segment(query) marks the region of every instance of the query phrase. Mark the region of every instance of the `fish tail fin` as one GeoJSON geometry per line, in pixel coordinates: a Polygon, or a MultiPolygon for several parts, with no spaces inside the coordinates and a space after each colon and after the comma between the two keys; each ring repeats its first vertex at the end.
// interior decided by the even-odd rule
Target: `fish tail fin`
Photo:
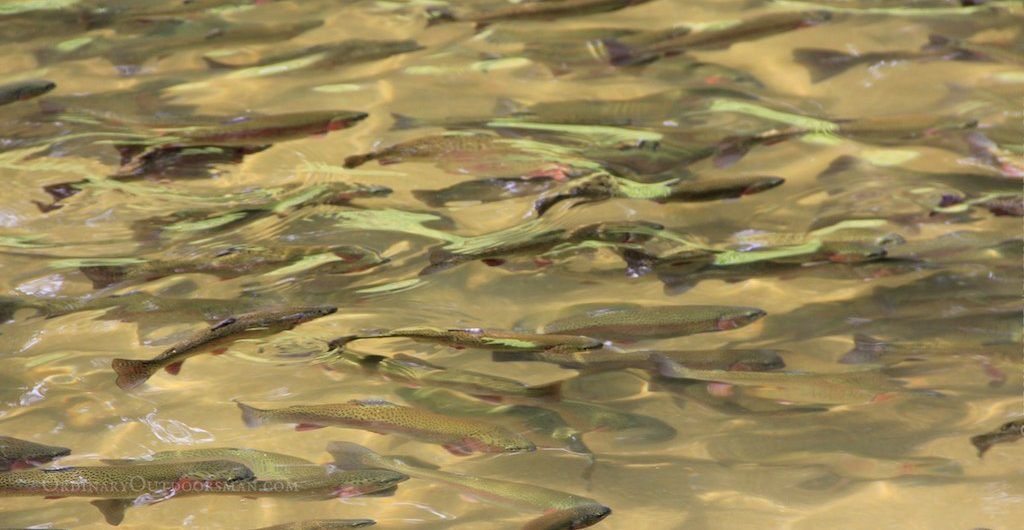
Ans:
{"type": "Polygon", "coordinates": [[[11,319],[16,311],[26,306],[21,301],[15,298],[0,298],[0,323],[5,322],[11,319]]]}
{"type": "Polygon", "coordinates": [[[117,386],[123,390],[130,390],[135,388],[146,382],[151,376],[153,372],[152,366],[146,360],[136,360],[122,359],[118,358],[113,360],[111,366],[117,375],[116,382],[117,386]]]}
{"type": "Polygon", "coordinates": [[[854,335],[854,347],[840,358],[838,362],[845,364],[860,364],[876,362],[880,354],[884,353],[886,349],[886,343],[880,339],[865,334],[859,333],[854,335]]]}
{"type": "Polygon", "coordinates": [[[346,168],[351,169],[356,168],[376,158],[377,154],[372,152],[358,155],[352,155],[345,158],[343,165],[346,168]]]}
{"type": "Polygon", "coordinates": [[[426,8],[427,21],[426,26],[428,27],[447,22],[453,22],[458,20],[454,13],[450,8],[442,6],[433,6],[426,8]]]}
{"type": "Polygon", "coordinates": [[[119,525],[124,519],[126,509],[133,504],[133,499],[102,499],[89,502],[99,510],[108,524],[114,526],[119,525]]]}
{"type": "Polygon", "coordinates": [[[392,130],[406,130],[416,128],[420,126],[419,121],[413,117],[397,113],[391,113],[392,120],[393,118],[392,130]]]}
{"type": "Polygon", "coordinates": [[[723,168],[731,166],[741,160],[747,154],[755,141],[749,137],[732,136],[724,139],[719,145],[715,151],[713,159],[713,163],[716,168],[723,168]]]}
{"type": "Polygon", "coordinates": [[[532,397],[548,399],[554,401],[560,401],[562,394],[563,381],[559,380],[548,384],[533,386],[529,388],[530,396],[532,397]]]}
{"type": "Polygon", "coordinates": [[[431,207],[443,207],[445,203],[434,190],[412,190],[412,195],[418,200],[431,207]]]}
{"type": "Polygon", "coordinates": [[[652,62],[658,58],[658,54],[643,53],[638,50],[631,47],[614,38],[600,39],[601,46],[610,64],[614,66],[636,66],[646,64],[652,62]]]}
{"type": "Polygon", "coordinates": [[[242,403],[235,400],[236,404],[241,411],[243,421],[247,427],[254,428],[266,423],[265,411],[242,403]]]}
{"type": "Polygon", "coordinates": [[[128,274],[127,268],[119,265],[103,265],[99,266],[83,266],[78,269],[92,282],[94,289],[101,289],[125,280],[128,274]]]}
{"type": "Polygon", "coordinates": [[[956,44],[956,41],[948,37],[936,34],[928,34],[928,43],[921,47],[921,51],[936,51],[953,48],[956,44]]]}
{"type": "Polygon", "coordinates": [[[369,461],[379,456],[377,453],[365,447],[351,442],[339,441],[333,441],[328,443],[326,450],[334,459],[333,464],[340,469],[351,470],[362,469],[373,467],[369,461]]]}
{"type": "Polygon", "coordinates": [[[830,163],[828,167],[816,176],[816,179],[821,179],[830,177],[834,175],[848,171],[856,168],[862,164],[861,160],[855,156],[849,155],[841,155],[830,163]]]}
{"type": "Polygon", "coordinates": [[[674,361],[665,355],[660,353],[652,353],[648,360],[654,368],[658,375],[668,378],[676,379],[685,378],[685,367],[674,361]]]}
{"type": "Polygon", "coordinates": [[[140,144],[114,144],[114,147],[121,157],[121,165],[123,166],[128,164],[133,160],[146,151],[147,146],[140,144]]]}
{"type": "Polygon", "coordinates": [[[793,59],[808,69],[812,83],[817,83],[838,75],[844,72],[856,64],[858,56],[833,50],[810,48],[799,48],[793,51],[793,59]]]}

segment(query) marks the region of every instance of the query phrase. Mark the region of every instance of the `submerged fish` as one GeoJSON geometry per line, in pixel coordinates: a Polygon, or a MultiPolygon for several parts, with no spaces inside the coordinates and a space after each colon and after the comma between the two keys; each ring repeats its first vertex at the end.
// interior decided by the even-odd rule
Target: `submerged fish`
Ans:
{"type": "Polygon", "coordinates": [[[460,329],[447,329],[424,327],[411,327],[360,335],[354,335],[337,338],[330,342],[333,348],[341,348],[353,341],[378,338],[407,338],[419,342],[432,342],[456,348],[476,348],[497,351],[536,351],[540,350],[571,351],[588,350],[602,347],[603,342],[589,337],[567,334],[540,334],[511,331],[474,328],[460,329]]]}
{"type": "Polygon", "coordinates": [[[253,480],[254,474],[250,469],[236,462],[223,460],[211,460],[183,463],[165,463],[113,466],[72,467],[51,469],[37,469],[0,473],[0,497],[25,496],[41,496],[49,498],[72,497],[98,497],[104,499],[92,502],[103,514],[109,524],[116,525],[122,521],[126,507],[136,504],[150,504],[181,495],[213,491],[232,484],[253,480]]]}
{"type": "Polygon", "coordinates": [[[221,55],[208,54],[203,56],[204,61],[213,68],[247,68],[263,66],[309,57],[314,60],[304,67],[309,68],[329,68],[373,61],[404,53],[424,49],[414,40],[376,40],[352,39],[336,43],[315,45],[292,51],[273,53],[251,62],[232,62],[223,60],[221,55]]]}
{"type": "Polygon", "coordinates": [[[0,106],[37,97],[51,91],[57,87],[53,81],[38,79],[19,81],[0,85],[0,106]]]}
{"type": "Polygon", "coordinates": [[[454,455],[465,456],[475,452],[522,452],[535,450],[535,446],[520,435],[499,426],[476,420],[446,416],[381,400],[355,400],[344,403],[317,405],[297,405],[279,409],[259,409],[237,402],[247,427],[255,427],[268,423],[296,423],[299,431],[331,426],[361,429],[382,434],[401,434],[425,442],[439,444],[454,455]]]}
{"type": "Polygon", "coordinates": [[[480,28],[495,22],[515,20],[546,20],[614,11],[638,4],[644,3],[651,0],[551,0],[540,2],[527,2],[500,7],[487,11],[472,11],[468,12],[454,11],[447,7],[432,7],[427,9],[428,26],[442,22],[450,22],[459,21],[476,23],[476,27],[480,28]]]}
{"type": "Polygon", "coordinates": [[[891,364],[909,360],[927,360],[942,356],[955,356],[976,354],[990,356],[994,354],[1004,358],[1016,361],[1020,360],[1020,342],[986,343],[978,343],[981,341],[961,340],[953,340],[937,338],[933,340],[913,341],[887,340],[861,333],[853,335],[854,347],[839,359],[839,363],[850,364],[877,363],[891,364]]]}
{"type": "Polygon", "coordinates": [[[1019,419],[1005,423],[995,430],[990,432],[974,436],[970,440],[973,445],[977,448],[979,459],[994,445],[1001,443],[1009,443],[1014,442],[1024,437],[1024,419],[1019,419]]]}
{"type": "MultiPolygon", "coordinates": [[[[354,364],[365,370],[377,373],[391,380],[421,386],[441,387],[459,391],[472,395],[494,399],[505,397],[536,398],[558,398],[561,390],[561,381],[544,385],[532,386],[507,378],[474,371],[442,367],[412,356],[397,353],[390,358],[376,355],[359,356],[343,351],[333,353],[333,358],[338,361],[354,364]]],[[[339,364],[335,362],[331,366],[339,364]]]]}
{"type": "Polygon", "coordinates": [[[581,333],[603,339],[614,340],[638,340],[677,337],[699,333],[723,331],[744,327],[765,316],[766,312],[758,308],[735,306],[692,305],[668,306],[596,309],[577,315],[566,317],[547,324],[543,328],[544,333],[581,333]]]}
{"type": "Polygon", "coordinates": [[[343,471],[329,466],[322,466],[301,458],[282,454],[243,448],[210,448],[160,452],[138,459],[103,460],[105,463],[117,465],[138,465],[155,462],[179,462],[216,459],[233,461],[245,465],[255,473],[255,479],[244,483],[227,485],[209,493],[254,497],[266,495],[316,499],[327,499],[372,494],[393,489],[409,477],[392,471],[376,470],[343,471]]]}
{"type": "Polygon", "coordinates": [[[542,518],[529,522],[524,528],[538,529],[543,528],[583,528],[595,524],[610,514],[610,509],[591,499],[534,485],[444,472],[436,469],[411,464],[401,458],[381,455],[361,446],[347,442],[331,442],[327,449],[335,459],[335,464],[346,469],[377,468],[389,469],[422,479],[450,484],[476,497],[489,501],[546,514],[542,518]],[[572,520],[572,526],[565,526],[563,522],[572,520]],[[557,519],[562,526],[558,526],[552,519],[557,519]]]}
{"type": "Polygon", "coordinates": [[[729,25],[697,31],[664,32],[666,38],[634,46],[615,39],[604,39],[604,47],[608,51],[610,62],[615,65],[632,65],[648,63],[661,57],[674,55],[690,51],[696,51],[726,49],[736,43],[762,38],[824,23],[832,18],[831,12],[823,11],[783,11],[754,17],[729,25]]]}
{"type": "Polygon", "coordinates": [[[376,524],[375,520],[367,519],[320,519],[316,520],[306,520],[280,524],[260,528],[255,530],[331,530],[372,526],[376,524]]]}
{"type": "Polygon", "coordinates": [[[312,306],[310,307],[289,307],[277,309],[253,311],[228,318],[174,345],[152,359],[144,360],[114,359],[111,365],[117,375],[116,383],[122,390],[130,390],[142,384],[161,368],[173,375],[177,374],[186,359],[212,349],[223,348],[225,343],[236,341],[240,335],[251,332],[266,335],[275,333],[336,312],[336,306],[312,306]]]}
{"type": "Polygon", "coordinates": [[[280,247],[274,248],[238,246],[225,248],[212,253],[204,253],[174,258],[149,260],[144,262],[124,265],[93,265],[80,267],[81,272],[91,280],[94,288],[99,289],[125,282],[146,282],[177,274],[197,273],[212,274],[224,279],[234,278],[248,274],[260,274],[288,265],[315,254],[329,253],[341,258],[340,262],[332,261],[330,267],[336,273],[364,270],[388,261],[371,250],[362,247],[345,245],[334,247],[280,247]],[[345,265],[338,267],[338,263],[345,265]]]}
{"type": "Polygon", "coordinates": [[[50,446],[6,436],[0,436],[0,472],[33,467],[70,454],[72,449],[56,446],[50,446]]]}
{"type": "Polygon", "coordinates": [[[508,354],[504,352],[496,352],[492,354],[493,360],[498,362],[527,360],[549,362],[563,367],[583,370],[588,373],[633,368],[656,370],[656,364],[651,360],[652,355],[659,354],[673,361],[689,368],[709,370],[730,370],[765,371],[783,368],[785,364],[778,350],[760,349],[663,350],[621,351],[610,349],[598,349],[590,351],[566,352],[536,352],[529,354],[508,354]]]}
{"type": "MultiPolygon", "coordinates": [[[[834,405],[866,403],[882,401],[907,390],[892,381],[875,369],[835,373],[781,372],[755,372],[689,369],[662,356],[655,355],[652,359],[658,364],[659,372],[663,377],[706,381],[744,387],[745,393],[762,398],[792,402],[834,405]]],[[[728,395],[732,389],[715,387],[711,390],[728,395]]]]}
{"type": "Polygon", "coordinates": [[[551,177],[511,177],[507,178],[499,178],[479,179],[462,182],[439,190],[412,190],[413,196],[432,207],[442,207],[452,203],[486,203],[516,198],[536,195],[550,189],[556,184],[557,180],[551,177]]]}

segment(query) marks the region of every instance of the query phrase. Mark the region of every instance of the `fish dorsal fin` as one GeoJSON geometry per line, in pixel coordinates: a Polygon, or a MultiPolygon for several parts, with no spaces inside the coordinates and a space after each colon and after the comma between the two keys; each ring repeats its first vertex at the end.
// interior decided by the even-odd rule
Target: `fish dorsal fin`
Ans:
{"type": "Polygon", "coordinates": [[[389,401],[382,399],[358,399],[349,401],[346,403],[353,405],[367,406],[386,407],[398,407],[399,405],[389,401]]]}

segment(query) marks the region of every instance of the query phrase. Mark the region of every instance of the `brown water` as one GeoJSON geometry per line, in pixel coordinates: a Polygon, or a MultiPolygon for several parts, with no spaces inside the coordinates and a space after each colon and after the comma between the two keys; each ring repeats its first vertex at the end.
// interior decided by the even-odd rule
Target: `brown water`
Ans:
{"type": "MultiPolygon", "coordinates": [[[[1021,334],[1021,218],[983,205],[988,194],[1002,193],[1019,202],[1024,110],[1024,11],[1010,3],[964,8],[953,2],[856,2],[690,2],[656,0],[613,12],[494,23],[477,31],[471,21],[426,25],[425,2],[3,2],[0,6],[0,83],[44,77],[58,86],[40,97],[0,106],[0,289],[5,307],[88,300],[143,290],[173,309],[155,312],[153,303],[73,311],[48,319],[31,307],[16,308],[0,327],[0,434],[74,449],[60,464],[98,465],[96,460],[195,447],[251,447],[326,462],[329,440],[353,441],[385,454],[415,455],[448,471],[533,484],[590,497],[614,510],[600,528],[889,528],[1010,529],[1024,518],[1023,444],[997,444],[980,460],[968,439],[1024,414],[1021,334]],[[565,379],[561,397],[644,417],[646,428],[592,428],[556,400],[531,402],[563,414],[593,452],[593,459],[534,433],[535,453],[462,457],[401,436],[334,428],[298,433],[285,424],[246,429],[231,399],[270,406],[380,399],[409,404],[405,385],[355,371],[325,371],[315,356],[336,336],[401,326],[534,328],[579,304],[717,304],[759,307],[768,317],[738,330],[615,344],[621,350],[779,349],[789,372],[824,373],[871,369],[885,388],[905,387],[888,400],[822,399],[792,389],[779,398],[768,386],[736,387],[662,378],[637,367],[588,372],[540,362],[493,362],[489,353],[393,339],[352,344],[357,353],[416,355],[431,362],[539,384],[565,379]],[[609,245],[514,257],[495,267],[476,261],[420,277],[431,250],[504,229],[497,242],[547,229],[623,220],[657,222],[667,229],[642,249],[665,254],[689,239],[721,252],[756,231],[795,233],[766,246],[788,249],[818,240],[807,232],[851,220],[862,248],[891,233],[887,257],[853,252],[701,271],[661,281],[656,272],[632,278],[609,245]],[[432,207],[413,194],[479,178],[548,174],[553,161],[584,166],[610,150],[637,166],[655,142],[670,162],[664,174],[634,176],[641,180],[771,175],[785,178],[783,186],[737,199],[675,204],[623,198],[583,204],[559,203],[538,220],[531,207],[539,192],[483,204],[472,195],[432,207]],[[124,170],[112,142],[152,138],[160,124],[225,123],[241,116],[328,109],[368,112],[369,118],[345,130],[280,142],[233,163],[221,160],[208,167],[178,161],[129,181],[109,177],[124,170]],[[388,260],[379,266],[351,272],[313,268],[331,257],[227,279],[189,272],[96,289],[78,266],[210,254],[238,244],[295,248],[358,244],[388,260]],[[160,372],[136,392],[115,387],[111,358],[146,359],[227,314],[273,305],[336,304],[338,312],[272,337],[233,344],[225,355],[192,357],[177,377],[160,372]],[[723,22],[822,6],[835,8],[825,23],[720,47],[659,55],[646,65],[616,65],[586,40],[684,25],[707,29],[723,22]],[[346,157],[464,125],[530,142],[531,154],[452,155],[345,169],[346,157]],[[357,64],[314,65],[315,51],[269,67],[222,69],[207,66],[204,55],[242,65],[276,53],[356,39],[415,40],[423,49],[357,64]],[[386,185],[391,195],[267,212],[277,202],[324,183],[386,185]],[[562,117],[514,116],[518,127],[490,127],[487,121],[540,102],[625,100],[655,94],[653,107],[597,110],[558,105],[562,117]],[[804,47],[851,53],[890,52],[815,83],[793,52],[804,47]],[[688,164],[673,147],[725,145],[730,137],[797,131],[781,141],[752,147],[743,157],[709,156],[688,164]],[[911,354],[860,365],[837,362],[853,348],[855,334],[897,344],[927,342],[911,354]],[[254,218],[217,230],[164,220],[141,230],[138,222],[187,210],[227,213],[257,208],[254,218]],[[899,116],[871,135],[833,130],[832,121],[899,116]],[[32,202],[52,203],[42,186],[83,180],[80,191],[46,212],[32,202]],[[522,127],[562,120],[626,128],[541,131],[522,127]],[[933,34],[968,42],[947,53],[919,52],[933,34]],[[699,105],[680,111],[678,89],[700,90],[699,105]],[[421,127],[395,130],[392,112],[418,119],[421,127]],[[189,299],[237,301],[210,313],[189,299]],[[292,35],[273,29],[304,22],[317,27],[292,35]],[[255,37],[246,41],[229,30],[256,24],[255,37]]],[[[392,496],[322,501],[196,496],[130,509],[122,528],[251,528],[312,518],[372,518],[382,528],[517,528],[539,513],[480,502],[448,485],[411,478],[392,496]]],[[[106,528],[86,499],[0,498],[0,524],[11,527],[106,528]]],[[[513,418],[491,414],[487,420],[525,431],[513,418]]],[[[505,2],[455,2],[458,11],[505,2]]]]}

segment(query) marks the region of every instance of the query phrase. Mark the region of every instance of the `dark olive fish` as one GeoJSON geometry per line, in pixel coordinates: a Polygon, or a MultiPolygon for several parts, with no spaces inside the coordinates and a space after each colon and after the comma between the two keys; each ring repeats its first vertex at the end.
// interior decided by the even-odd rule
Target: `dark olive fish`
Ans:
{"type": "Polygon", "coordinates": [[[386,259],[367,249],[353,246],[321,248],[284,247],[278,248],[229,247],[210,254],[171,259],[158,259],[130,265],[97,265],[80,267],[81,272],[92,281],[93,287],[98,289],[125,282],[145,282],[177,274],[194,273],[212,274],[224,279],[234,278],[248,274],[261,274],[294,263],[305,257],[320,253],[330,253],[340,258],[345,267],[338,268],[332,265],[334,272],[353,272],[367,269],[385,262],[386,259]]]}
{"type": "Polygon", "coordinates": [[[247,117],[231,123],[215,125],[205,125],[167,129],[152,141],[156,146],[176,148],[194,146],[234,146],[238,147],[271,144],[349,128],[366,118],[368,114],[364,112],[337,110],[339,111],[311,111],[274,115],[263,115],[247,117]]]}
{"type": "Polygon", "coordinates": [[[495,352],[491,356],[495,362],[516,361],[540,361],[552,363],[567,368],[579,369],[588,373],[600,371],[619,370],[629,368],[656,370],[657,367],[651,358],[654,354],[659,354],[677,363],[694,369],[764,371],[785,368],[785,363],[778,350],[762,349],[663,350],[619,351],[608,349],[598,349],[590,351],[568,352],[537,352],[526,354],[495,352]]]}
{"type": "Polygon", "coordinates": [[[598,309],[560,319],[543,326],[544,333],[581,333],[603,339],[616,340],[637,340],[675,337],[699,333],[725,331],[746,326],[767,315],[764,310],[752,307],[701,305],[681,305],[612,309],[598,309]]]}
{"type": "Polygon", "coordinates": [[[0,85],[0,106],[37,97],[47,93],[56,88],[56,84],[48,80],[35,79],[15,82],[0,85]]]}
{"type": "Polygon", "coordinates": [[[253,472],[242,464],[224,459],[183,463],[166,463],[119,466],[101,466],[36,469],[0,473],[0,497],[26,496],[55,497],[97,497],[104,499],[91,502],[103,513],[109,525],[117,525],[123,520],[125,508],[138,504],[149,504],[179,495],[185,495],[215,490],[236,483],[250,481],[255,478],[253,472]]]}
{"type": "Polygon", "coordinates": [[[417,160],[429,160],[449,156],[465,155],[487,151],[507,149],[507,143],[502,138],[487,134],[448,134],[437,136],[427,136],[395,144],[385,148],[364,154],[352,155],[345,158],[344,167],[349,168],[356,168],[372,160],[377,160],[379,164],[384,165],[417,160]]]}
{"type": "Polygon", "coordinates": [[[493,9],[489,11],[473,12],[454,11],[447,7],[427,8],[428,26],[443,22],[463,21],[476,23],[477,29],[495,22],[518,20],[551,20],[565,17],[578,16],[615,11],[634,5],[644,3],[651,0],[551,0],[539,2],[526,2],[493,9]]]}
{"type": "Polygon", "coordinates": [[[612,510],[606,506],[596,503],[578,505],[570,508],[550,511],[541,516],[526,523],[520,530],[574,530],[588,527],[598,523],[610,514],[612,510]]]}
{"type": "Polygon", "coordinates": [[[439,444],[455,456],[464,456],[477,452],[500,453],[504,452],[513,453],[533,451],[537,448],[527,439],[500,426],[473,419],[453,417],[379,400],[355,400],[344,403],[313,405],[296,405],[278,409],[258,409],[236,401],[242,413],[243,421],[251,428],[270,423],[296,423],[296,430],[307,430],[330,426],[359,429],[385,434],[401,434],[424,442],[439,444]]]}
{"type": "Polygon", "coordinates": [[[532,177],[492,178],[465,181],[439,190],[413,190],[411,194],[431,207],[443,207],[452,203],[487,203],[522,197],[537,195],[554,187],[558,181],[554,178],[538,176],[532,177]]]}
{"type": "Polygon", "coordinates": [[[784,11],[750,18],[724,28],[690,32],[681,32],[659,42],[636,46],[630,46],[614,39],[605,39],[604,44],[609,53],[610,61],[613,65],[631,65],[647,63],[662,57],[692,51],[725,49],[738,42],[750,41],[823,23],[831,19],[832,15],[826,11],[784,11]]]}
{"type": "Polygon", "coordinates": [[[445,329],[426,327],[411,327],[360,335],[354,335],[337,338],[330,343],[333,348],[342,348],[353,341],[378,338],[406,338],[417,341],[437,343],[458,348],[477,348],[498,351],[535,351],[542,350],[571,351],[587,350],[601,347],[603,342],[589,337],[566,334],[539,334],[511,331],[474,328],[460,329],[445,329]]]}
{"type": "Polygon", "coordinates": [[[33,467],[70,454],[72,449],[56,446],[50,446],[6,436],[0,436],[0,472],[33,467]]]}
{"type": "Polygon", "coordinates": [[[368,62],[423,49],[415,40],[375,40],[353,39],[336,43],[315,45],[297,50],[270,54],[252,62],[243,63],[225,62],[216,56],[206,55],[202,58],[212,68],[243,68],[264,66],[306,57],[319,56],[316,60],[306,66],[306,68],[327,68],[368,62]]]}
{"type": "Polygon", "coordinates": [[[1014,442],[1024,437],[1024,420],[1019,419],[1005,423],[995,430],[990,432],[974,436],[970,440],[977,450],[980,459],[993,445],[1001,443],[1009,443],[1014,442]]]}
{"type": "Polygon", "coordinates": [[[173,375],[177,374],[186,359],[212,349],[224,347],[224,343],[234,342],[240,335],[252,332],[263,335],[272,334],[336,312],[336,306],[314,306],[310,307],[291,307],[245,313],[226,319],[205,330],[201,331],[171,347],[152,359],[144,360],[114,359],[111,365],[117,375],[116,383],[122,390],[130,390],[142,384],[161,368],[173,375]]]}

